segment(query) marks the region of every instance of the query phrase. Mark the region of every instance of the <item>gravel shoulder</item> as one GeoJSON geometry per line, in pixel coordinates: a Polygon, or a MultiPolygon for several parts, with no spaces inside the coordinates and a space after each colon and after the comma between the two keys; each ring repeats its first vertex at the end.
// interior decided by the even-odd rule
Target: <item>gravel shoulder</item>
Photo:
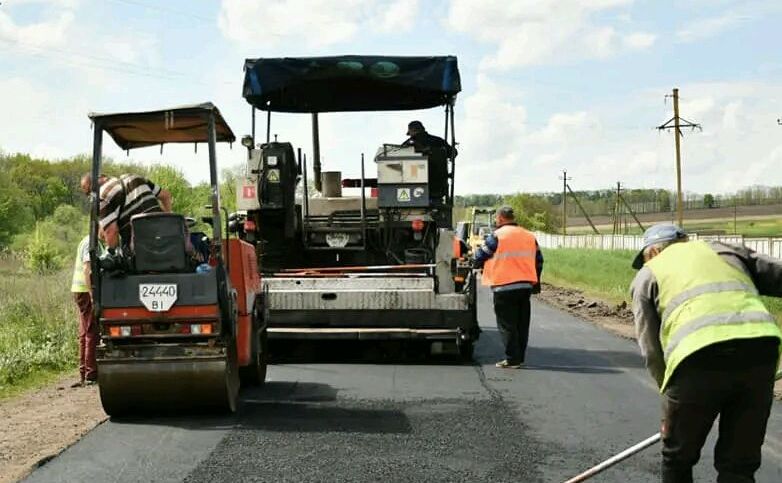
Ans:
{"type": "Polygon", "coordinates": [[[88,387],[70,388],[71,383],[79,377],[74,374],[68,374],[49,385],[0,402],[0,413],[2,417],[0,428],[0,483],[14,482],[23,478],[37,467],[56,456],[64,449],[78,441],[81,437],[107,418],[101,406],[96,386],[88,387]]]}
{"type": "MultiPolygon", "coordinates": [[[[632,311],[624,302],[618,305],[609,304],[604,301],[588,296],[579,290],[555,286],[548,284],[543,284],[543,289],[537,297],[546,303],[584,319],[608,331],[625,338],[636,340],[632,311]]],[[[776,382],[775,391],[777,399],[782,400],[782,380],[776,382]]]]}

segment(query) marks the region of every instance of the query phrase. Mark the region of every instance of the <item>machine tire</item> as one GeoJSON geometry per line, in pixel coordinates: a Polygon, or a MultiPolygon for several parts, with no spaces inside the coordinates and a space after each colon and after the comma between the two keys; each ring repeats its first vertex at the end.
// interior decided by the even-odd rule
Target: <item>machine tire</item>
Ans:
{"type": "Polygon", "coordinates": [[[268,335],[266,329],[260,330],[260,321],[258,317],[258,311],[256,310],[253,320],[253,331],[254,335],[252,343],[251,352],[252,362],[247,366],[240,368],[240,376],[242,386],[258,386],[264,384],[266,379],[268,360],[268,335]]]}
{"type": "Polygon", "coordinates": [[[231,348],[228,353],[226,368],[226,388],[227,394],[223,410],[228,413],[235,413],[237,408],[237,404],[240,385],[238,358],[236,351],[236,344],[234,340],[229,346],[231,348]]]}
{"type": "Polygon", "coordinates": [[[456,343],[459,354],[462,360],[466,362],[472,362],[473,357],[474,353],[474,341],[471,339],[465,340],[458,336],[456,343]]]}

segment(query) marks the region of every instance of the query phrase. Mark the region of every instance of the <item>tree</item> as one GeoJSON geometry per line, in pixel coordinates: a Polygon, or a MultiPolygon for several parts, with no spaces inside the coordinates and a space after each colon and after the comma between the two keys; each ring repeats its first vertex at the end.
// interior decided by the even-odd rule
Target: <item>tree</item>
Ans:
{"type": "Polygon", "coordinates": [[[667,191],[662,190],[658,192],[659,211],[663,212],[667,212],[671,210],[671,194],[667,191]]]}
{"type": "Polygon", "coordinates": [[[27,194],[21,189],[14,184],[9,174],[4,170],[0,170],[0,248],[6,247],[12,240],[15,235],[26,230],[30,230],[34,222],[34,218],[33,213],[29,206],[28,201],[27,194]]]}
{"type": "Polygon", "coordinates": [[[704,195],[703,199],[703,203],[705,208],[714,208],[715,204],[715,199],[713,195],[709,193],[708,193],[704,195]]]}
{"type": "Polygon", "coordinates": [[[519,193],[518,194],[506,196],[503,200],[503,204],[510,205],[514,210],[516,217],[516,221],[522,226],[533,231],[556,232],[561,226],[561,220],[560,216],[548,200],[544,196],[519,193]]]}

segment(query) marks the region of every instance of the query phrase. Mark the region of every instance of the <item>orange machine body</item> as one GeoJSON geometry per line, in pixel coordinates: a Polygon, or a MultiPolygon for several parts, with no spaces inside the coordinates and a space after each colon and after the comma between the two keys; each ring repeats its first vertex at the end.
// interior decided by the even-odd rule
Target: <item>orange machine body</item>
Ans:
{"type": "Polygon", "coordinates": [[[248,243],[232,237],[228,241],[229,265],[229,275],[231,284],[236,291],[236,301],[238,314],[237,321],[237,352],[239,366],[245,366],[251,363],[251,355],[252,343],[251,339],[253,312],[256,302],[261,290],[261,281],[258,269],[255,247],[248,243]]]}

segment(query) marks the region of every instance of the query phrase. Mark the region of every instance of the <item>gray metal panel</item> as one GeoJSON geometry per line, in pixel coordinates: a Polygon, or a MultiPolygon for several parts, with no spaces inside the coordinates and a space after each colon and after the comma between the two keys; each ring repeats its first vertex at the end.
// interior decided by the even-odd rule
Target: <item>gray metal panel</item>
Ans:
{"type": "Polygon", "coordinates": [[[268,304],[270,310],[373,310],[467,310],[469,303],[469,295],[455,293],[439,295],[434,292],[434,281],[431,277],[411,278],[394,277],[372,278],[291,278],[268,278],[263,281],[268,287],[268,304]]]}
{"type": "Polygon", "coordinates": [[[175,283],[177,287],[178,298],[174,305],[211,305],[217,303],[217,284],[215,270],[207,273],[132,275],[115,278],[102,276],[101,296],[103,308],[128,307],[139,307],[143,306],[139,298],[139,284],[146,283],[175,283]]]}
{"type": "Polygon", "coordinates": [[[389,185],[378,185],[378,207],[426,207],[430,205],[428,184],[393,184],[389,185]]]}
{"type": "Polygon", "coordinates": [[[400,277],[365,278],[317,278],[295,277],[268,277],[263,280],[263,284],[268,287],[270,293],[316,291],[314,292],[353,291],[423,291],[434,292],[434,280],[429,277],[412,278],[400,277]]]}
{"type": "Polygon", "coordinates": [[[268,306],[270,310],[307,310],[311,309],[326,310],[467,310],[469,306],[469,296],[462,294],[454,294],[438,295],[431,291],[341,291],[337,290],[327,291],[284,292],[268,292],[268,306]]]}
{"type": "Polygon", "coordinates": [[[455,292],[455,283],[453,279],[452,262],[454,258],[453,246],[453,242],[455,235],[454,231],[447,229],[438,229],[439,238],[436,250],[436,273],[438,280],[438,291],[442,294],[447,294],[455,292]]]}

